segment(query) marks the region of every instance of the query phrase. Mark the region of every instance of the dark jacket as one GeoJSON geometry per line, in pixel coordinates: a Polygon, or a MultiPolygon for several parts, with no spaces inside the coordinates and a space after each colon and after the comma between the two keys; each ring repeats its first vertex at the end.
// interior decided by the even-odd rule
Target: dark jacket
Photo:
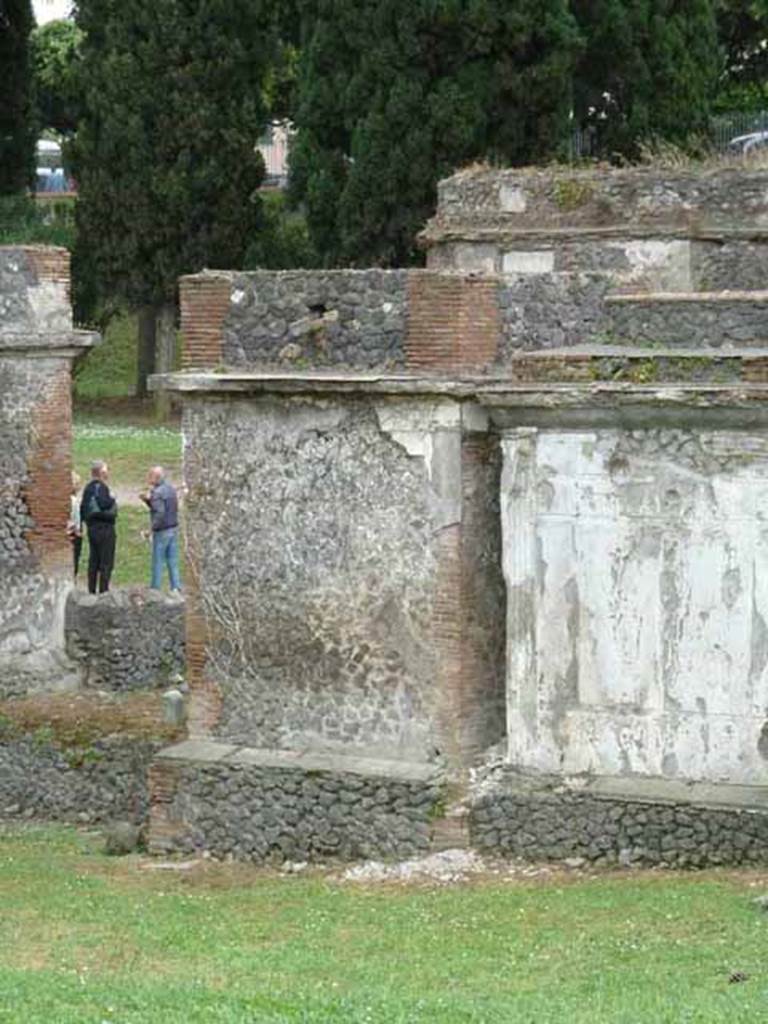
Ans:
{"type": "Polygon", "coordinates": [[[108,487],[104,482],[93,478],[86,486],[83,492],[80,508],[81,521],[89,526],[99,523],[114,524],[117,514],[117,504],[108,487]]]}
{"type": "Polygon", "coordinates": [[[157,532],[178,527],[178,500],[175,488],[163,478],[151,490],[147,504],[150,509],[152,531],[157,532]]]}

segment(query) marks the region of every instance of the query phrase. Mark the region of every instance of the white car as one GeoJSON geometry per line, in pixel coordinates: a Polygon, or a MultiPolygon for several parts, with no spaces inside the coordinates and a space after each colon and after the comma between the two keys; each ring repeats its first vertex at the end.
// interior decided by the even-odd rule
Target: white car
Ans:
{"type": "Polygon", "coordinates": [[[738,136],[729,141],[727,147],[727,152],[736,155],[741,155],[745,156],[753,153],[759,150],[768,149],[768,131],[758,131],[738,136]]]}

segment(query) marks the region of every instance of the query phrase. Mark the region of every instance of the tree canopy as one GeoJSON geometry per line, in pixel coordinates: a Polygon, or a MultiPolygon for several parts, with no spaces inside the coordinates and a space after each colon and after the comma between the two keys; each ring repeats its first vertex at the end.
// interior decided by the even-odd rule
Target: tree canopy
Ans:
{"type": "Polygon", "coordinates": [[[34,90],[36,117],[39,127],[53,129],[63,135],[71,135],[76,129],[83,112],[80,78],[79,60],[83,34],[80,28],[71,20],[54,20],[36,28],[31,36],[31,53],[34,81],[34,90]]]}
{"type": "Polygon", "coordinates": [[[257,190],[264,176],[263,161],[254,146],[266,122],[264,81],[273,56],[272,20],[259,0],[79,0],[78,24],[84,33],[80,68],[85,112],[70,154],[80,191],[77,209],[79,240],[98,267],[103,289],[136,306],[173,300],[178,275],[205,267],[237,267],[260,218],[257,190]]]}
{"type": "Polygon", "coordinates": [[[23,191],[32,183],[34,172],[35,133],[32,111],[29,39],[34,23],[30,0],[0,0],[0,195],[23,191]]]}
{"type": "Polygon", "coordinates": [[[577,124],[590,124],[595,132],[600,155],[634,157],[641,143],[659,139],[686,145],[695,134],[704,135],[721,74],[722,56],[718,35],[714,0],[689,0],[684,5],[675,0],[572,0],[572,8],[586,45],[574,77],[574,111],[577,124]]]}
{"type": "Polygon", "coordinates": [[[433,207],[437,180],[460,165],[477,158],[493,156],[515,163],[551,158],[562,149],[570,106],[571,75],[580,49],[579,31],[563,0],[299,0],[303,30],[296,113],[297,137],[292,156],[292,196],[305,202],[313,242],[327,263],[394,265],[412,260],[414,237],[433,207]]]}
{"type": "Polygon", "coordinates": [[[768,0],[717,0],[717,18],[719,38],[724,51],[724,72],[717,102],[718,107],[723,110],[743,109],[757,109],[768,106],[768,0]]]}

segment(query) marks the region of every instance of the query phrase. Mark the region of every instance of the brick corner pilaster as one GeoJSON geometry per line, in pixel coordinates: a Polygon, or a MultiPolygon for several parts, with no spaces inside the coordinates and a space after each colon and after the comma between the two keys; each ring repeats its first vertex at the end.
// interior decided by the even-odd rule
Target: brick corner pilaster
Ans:
{"type": "Polygon", "coordinates": [[[485,371],[492,366],[497,357],[501,328],[498,278],[490,276],[466,276],[427,270],[410,272],[408,276],[408,322],[406,338],[406,364],[409,369],[438,374],[485,371]]]}
{"type": "Polygon", "coordinates": [[[39,284],[53,284],[63,286],[69,300],[71,279],[71,260],[69,251],[64,247],[41,246],[24,246],[24,251],[34,271],[39,284]]]}
{"type": "Polygon", "coordinates": [[[226,274],[202,273],[182,277],[179,284],[180,292],[182,347],[182,369],[211,369],[223,363],[223,326],[231,302],[231,278],[226,274]]]}
{"type": "Polygon", "coordinates": [[[173,806],[182,774],[182,765],[159,757],[150,766],[148,774],[149,804],[149,822],[147,842],[148,851],[152,854],[162,854],[172,851],[176,845],[176,841],[184,835],[185,829],[184,823],[176,818],[173,811],[173,806]]]}
{"type": "Polygon", "coordinates": [[[28,463],[24,497],[33,525],[27,534],[27,540],[41,567],[47,571],[71,571],[70,543],[66,533],[66,525],[70,513],[72,420],[70,368],[68,362],[63,361],[46,388],[41,400],[34,408],[31,434],[32,442],[28,463]]]}
{"type": "Polygon", "coordinates": [[[210,638],[199,589],[199,584],[193,551],[190,549],[187,576],[185,615],[187,681],[190,688],[190,704],[188,720],[189,731],[192,736],[210,736],[220,720],[222,708],[222,696],[218,684],[209,677],[206,669],[208,645],[210,638]]]}

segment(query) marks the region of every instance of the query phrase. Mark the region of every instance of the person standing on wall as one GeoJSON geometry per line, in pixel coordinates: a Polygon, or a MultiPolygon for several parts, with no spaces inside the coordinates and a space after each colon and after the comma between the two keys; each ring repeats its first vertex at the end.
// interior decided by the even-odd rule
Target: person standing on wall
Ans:
{"type": "Polygon", "coordinates": [[[88,589],[91,594],[107,592],[115,561],[117,504],[108,487],[108,467],[105,461],[97,460],[92,463],[91,472],[91,479],[84,490],[80,506],[81,522],[86,524],[89,544],[88,589]]]}
{"type": "Polygon", "coordinates": [[[181,589],[181,583],[178,564],[179,548],[178,496],[176,490],[166,478],[162,466],[156,466],[151,468],[148,474],[148,490],[139,495],[150,511],[152,538],[151,589],[161,589],[163,567],[167,565],[171,591],[178,593],[181,589]]]}

